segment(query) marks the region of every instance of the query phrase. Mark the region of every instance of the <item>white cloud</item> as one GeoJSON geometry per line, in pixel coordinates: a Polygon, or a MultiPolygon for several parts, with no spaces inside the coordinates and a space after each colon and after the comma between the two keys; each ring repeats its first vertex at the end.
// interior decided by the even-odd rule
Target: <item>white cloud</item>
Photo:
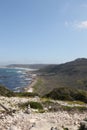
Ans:
{"type": "Polygon", "coordinates": [[[87,29],[87,21],[83,21],[76,23],[75,26],[80,29],[87,29]]]}
{"type": "Polygon", "coordinates": [[[87,19],[86,21],[82,21],[78,22],[79,21],[67,22],[66,20],[65,25],[66,27],[70,27],[76,29],[87,29],[87,19]]]}

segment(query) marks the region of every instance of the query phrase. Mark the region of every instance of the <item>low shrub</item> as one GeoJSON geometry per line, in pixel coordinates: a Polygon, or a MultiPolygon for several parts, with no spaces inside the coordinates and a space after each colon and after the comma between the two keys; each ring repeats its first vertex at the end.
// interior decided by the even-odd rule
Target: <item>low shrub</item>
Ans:
{"type": "Polygon", "coordinates": [[[19,104],[19,107],[23,109],[27,108],[28,106],[29,104],[31,108],[36,109],[43,110],[43,107],[41,103],[37,102],[30,101],[29,103],[29,101],[24,103],[19,104]]]}
{"type": "Polygon", "coordinates": [[[76,100],[81,101],[87,103],[87,92],[83,90],[76,89],[67,87],[62,87],[60,88],[56,88],[54,89],[49,93],[43,96],[44,97],[50,98],[56,100],[60,100],[71,101],[75,101],[76,100]]]}
{"type": "Polygon", "coordinates": [[[87,111],[87,107],[81,106],[72,106],[74,107],[66,106],[62,106],[62,110],[69,111],[75,111],[75,110],[80,112],[87,111]]]}
{"type": "Polygon", "coordinates": [[[0,85],[0,96],[4,96],[9,97],[15,96],[15,93],[4,86],[2,85],[0,85]]]}
{"type": "Polygon", "coordinates": [[[14,94],[16,95],[14,96],[23,97],[34,97],[39,95],[37,93],[25,92],[19,92],[14,94]]]}

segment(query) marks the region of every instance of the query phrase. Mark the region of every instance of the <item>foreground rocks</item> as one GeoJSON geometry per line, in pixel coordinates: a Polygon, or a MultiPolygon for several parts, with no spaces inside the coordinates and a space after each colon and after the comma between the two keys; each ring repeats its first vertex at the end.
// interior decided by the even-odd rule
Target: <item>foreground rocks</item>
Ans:
{"type": "MultiPolygon", "coordinates": [[[[0,108],[0,130],[64,130],[64,128],[68,128],[65,130],[78,130],[78,129],[80,126],[80,122],[87,117],[87,112],[83,111],[85,112],[71,111],[73,112],[64,111],[60,110],[55,112],[48,112],[40,113],[37,111],[36,113],[32,108],[29,112],[29,113],[24,111],[24,110],[18,108],[19,101],[20,102],[25,102],[29,100],[38,101],[39,103],[40,99],[38,98],[39,99],[35,98],[31,99],[27,98],[10,98],[0,97],[0,103],[4,103],[2,104],[6,106],[6,108],[13,109],[17,110],[11,114],[4,112],[3,108],[0,108]]],[[[87,130],[87,129],[83,129],[83,130],[87,130]]]]}
{"type": "MultiPolygon", "coordinates": [[[[87,116],[87,114],[85,113],[77,113],[71,114],[67,112],[63,111],[64,112],[48,113],[38,113],[26,114],[20,111],[21,112],[19,112],[15,114],[12,115],[14,116],[7,115],[6,117],[4,114],[2,119],[0,119],[0,130],[17,130],[15,129],[20,130],[53,130],[50,128],[55,128],[59,130],[63,130],[63,128],[68,128],[70,130],[77,130],[81,121],[87,116]]],[[[84,128],[83,130],[85,130],[84,128]]]]}
{"type": "Polygon", "coordinates": [[[80,126],[79,130],[87,130],[87,118],[85,119],[84,120],[80,122],[80,126]]]}

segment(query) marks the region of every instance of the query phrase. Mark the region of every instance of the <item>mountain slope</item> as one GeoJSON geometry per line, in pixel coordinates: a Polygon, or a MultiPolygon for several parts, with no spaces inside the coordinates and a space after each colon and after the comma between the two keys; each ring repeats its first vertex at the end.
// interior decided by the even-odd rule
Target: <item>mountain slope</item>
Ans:
{"type": "Polygon", "coordinates": [[[40,76],[39,75],[39,80],[38,80],[36,85],[34,87],[36,92],[40,93],[42,95],[48,93],[54,89],[55,88],[65,87],[69,87],[78,88],[83,90],[87,90],[87,59],[83,58],[79,59],[77,59],[71,62],[68,62],[64,64],[56,65],[52,65],[48,66],[43,69],[40,69],[38,72],[40,76]],[[38,83],[39,82],[41,83],[38,83]]]}
{"type": "Polygon", "coordinates": [[[86,103],[87,103],[87,91],[77,89],[73,88],[75,89],[69,87],[65,87],[63,88],[54,88],[52,91],[45,95],[43,96],[46,97],[51,98],[56,100],[60,99],[58,100],[68,100],[66,101],[72,100],[70,101],[75,100],[73,101],[77,100],[82,101],[86,103]]]}
{"type": "Polygon", "coordinates": [[[14,96],[14,92],[11,91],[7,88],[1,85],[0,86],[0,96],[6,96],[11,97],[9,96],[14,96]]]}

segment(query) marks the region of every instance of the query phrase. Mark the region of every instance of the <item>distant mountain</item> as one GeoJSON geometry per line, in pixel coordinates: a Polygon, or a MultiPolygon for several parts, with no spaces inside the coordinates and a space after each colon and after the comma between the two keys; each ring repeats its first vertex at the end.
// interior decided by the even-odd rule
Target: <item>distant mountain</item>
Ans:
{"type": "Polygon", "coordinates": [[[11,68],[20,67],[18,68],[23,68],[36,69],[41,69],[49,65],[46,64],[12,64],[5,67],[11,68]]]}
{"type": "Polygon", "coordinates": [[[82,73],[87,73],[87,59],[85,58],[81,58],[77,59],[73,61],[62,64],[56,65],[50,65],[46,67],[41,69],[40,72],[46,73],[47,75],[47,73],[52,74],[50,73],[55,74],[61,73],[69,75],[74,75],[75,73],[79,73],[77,74],[82,73]]]}
{"type": "Polygon", "coordinates": [[[46,67],[39,70],[38,72],[40,76],[39,75],[39,79],[37,83],[38,85],[33,86],[35,87],[35,91],[41,94],[42,95],[43,95],[50,92],[55,88],[66,87],[79,88],[77,89],[87,90],[87,59],[83,58],[78,58],[80,59],[77,59],[73,61],[58,65],[50,65],[46,67]]]}

